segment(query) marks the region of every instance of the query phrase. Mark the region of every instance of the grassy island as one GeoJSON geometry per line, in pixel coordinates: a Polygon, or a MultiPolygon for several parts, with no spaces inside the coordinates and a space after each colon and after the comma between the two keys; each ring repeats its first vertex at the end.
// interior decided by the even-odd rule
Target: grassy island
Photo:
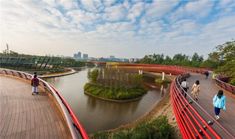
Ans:
{"type": "Polygon", "coordinates": [[[143,86],[142,79],[142,75],[137,72],[130,71],[122,69],[107,68],[104,68],[100,69],[95,69],[88,72],[88,76],[89,82],[85,84],[84,89],[85,93],[89,95],[91,95],[95,97],[104,99],[109,100],[122,100],[135,99],[139,98],[144,95],[147,91],[146,90],[143,86]]]}

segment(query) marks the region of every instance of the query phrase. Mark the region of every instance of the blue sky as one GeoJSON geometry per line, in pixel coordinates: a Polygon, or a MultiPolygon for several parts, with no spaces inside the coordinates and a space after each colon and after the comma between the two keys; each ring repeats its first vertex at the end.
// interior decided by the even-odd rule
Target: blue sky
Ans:
{"type": "Polygon", "coordinates": [[[25,0],[11,0],[13,1],[0,0],[0,32],[1,50],[5,49],[5,44],[8,43],[11,49],[23,53],[45,55],[61,55],[72,56],[75,52],[80,51],[87,53],[91,56],[98,57],[113,55],[117,57],[142,57],[147,54],[158,53],[172,56],[177,53],[182,53],[191,55],[195,52],[206,57],[208,53],[214,51],[215,46],[231,40],[235,38],[235,1],[233,0],[145,0],[41,0],[35,0],[31,1],[25,0]]]}

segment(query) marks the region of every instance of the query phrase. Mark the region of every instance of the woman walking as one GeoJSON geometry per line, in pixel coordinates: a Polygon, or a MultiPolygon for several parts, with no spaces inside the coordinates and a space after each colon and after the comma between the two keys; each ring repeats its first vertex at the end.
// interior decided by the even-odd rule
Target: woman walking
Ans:
{"type": "Polygon", "coordinates": [[[226,110],[226,106],[225,108],[226,104],[226,98],[223,94],[223,91],[221,90],[220,89],[216,95],[215,95],[213,99],[213,103],[215,115],[216,120],[217,120],[221,117],[219,117],[220,111],[220,109],[226,110]]]}
{"type": "Polygon", "coordinates": [[[198,96],[200,91],[200,87],[199,83],[200,85],[199,80],[195,80],[197,81],[193,84],[192,89],[192,93],[191,91],[192,97],[192,98],[196,100],[197,102],[198,100],[198,96]]]}

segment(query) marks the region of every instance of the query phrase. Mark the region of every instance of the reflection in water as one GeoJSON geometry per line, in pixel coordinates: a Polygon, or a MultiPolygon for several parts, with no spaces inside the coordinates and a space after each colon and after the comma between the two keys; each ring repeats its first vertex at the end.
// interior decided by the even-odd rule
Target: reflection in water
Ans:
{"type": "Polygon", "coordinates": [[[162,93],[156,90],[150,90],[147,94],[143,96],[141,100],[126,103],[122,103],[110,102],[98,99],[88,96],[84,94],[83,86],[87,81],[87,68],[75,74],[61,77],[48,79],[47,81],[54,85],[71,106],[76,115],[85,128],[88,133],[92,133],[97,131],[111,129],[130,122],[135,120],[139,117],[150,111],[153,107],[165,94],[163,89],[162,93]]]}

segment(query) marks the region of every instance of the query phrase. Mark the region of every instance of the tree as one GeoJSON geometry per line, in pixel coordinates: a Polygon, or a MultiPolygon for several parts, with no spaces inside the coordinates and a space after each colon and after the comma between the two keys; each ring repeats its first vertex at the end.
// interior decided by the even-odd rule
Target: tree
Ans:
{"type": "Polygon", "coordinates": [[[217,70],[215,71],[219,73],[227,76],[230,77],[230,83],[234,85],[235,85],[235,71],[234,73],[235,69],[235,41],[230,41],[232,42],[227,42],[223,44],[216,47],[218,51],[217,54],[219,57],[220,63],[218,64],[220,64],[217,70]]]}

